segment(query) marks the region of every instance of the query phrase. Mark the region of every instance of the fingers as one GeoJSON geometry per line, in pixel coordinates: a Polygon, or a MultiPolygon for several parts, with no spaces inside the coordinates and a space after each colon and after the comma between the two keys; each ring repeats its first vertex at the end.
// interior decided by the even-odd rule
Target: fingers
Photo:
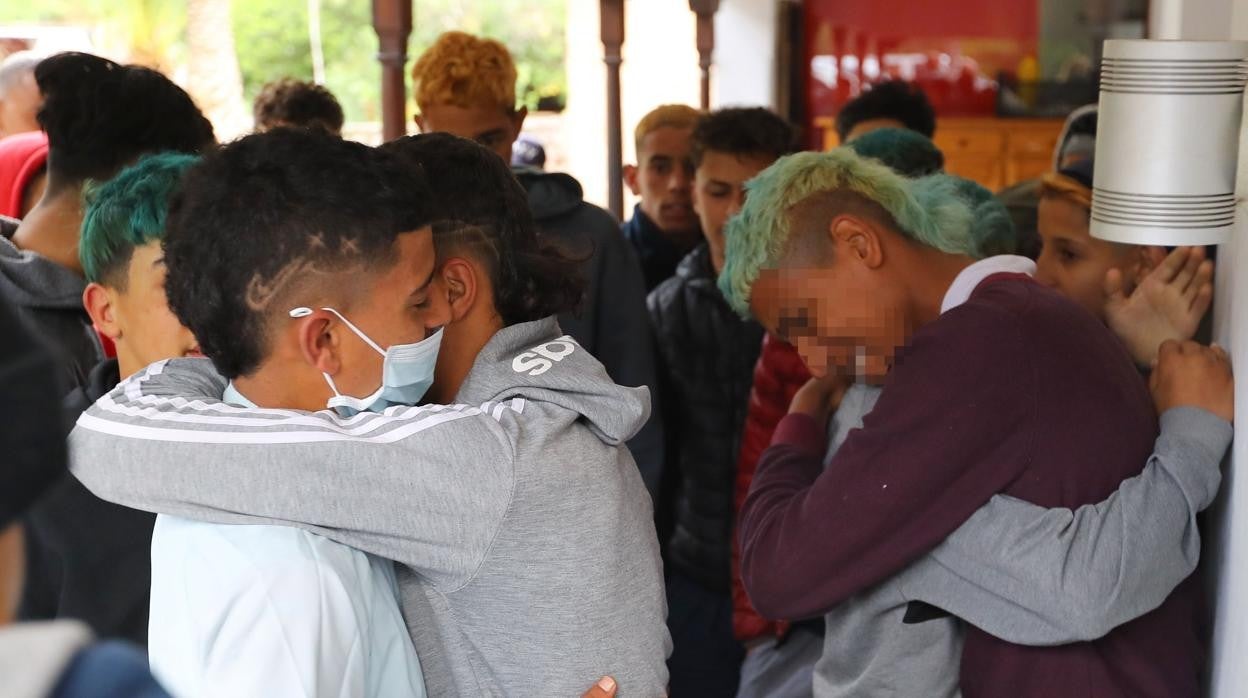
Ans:
{"type": "Polygon", "coordinates": [[[1217,359],[1228,363],[1230,362],[1229,355],[1223,347],[1215,343],[1210,346],[1211,351],[1217,359]]]}
{"type": "MultiPolygon", "coordinates": [[[[1152,372],[1150,378],[1155,380],[1160,373],[1158,369],[1164,364],[1172,362],[1181,356],[1182,346],[1180,341],[1172,340],[1165,340],[1159,347],[1155,357],[1151,363],[1152,372]]],[[[1153,381],[1154,380],[1150,380],[1150,385],[1153,381]]]]}
{"type": "Polygon", "coordinates": [[[1169,254],[1153,273],[1163,282],[1168,283],[1174,280],[1185,267],[1192,255],[1192,247],[1178,247],[1169,253],[1169,254]]]}
{"type": "Polygon", "coordinates": [[[1205,260],[1199,265],[1193,279],[1182,291],[1184,298],[1190,302],[1207,286],[1212,290],[1212,283],[1214,271],[1214,263],[1210,260],[1205,260]]]}
{"type": "Polygon", "coordinates": [[[1125,287],[1122,272],[1116,268],[1111,268],[1106,273],[1104,284],[1104,290],[1107,304],[1120,304],[1126,302],[1125,287]]]}
{"type": "Polygon", "coordinates": [[[582,698],[612,698],[616,695],[617,685],[612,677],[607,676],[600,679],[598,683],[587,691],[582,698]]]}
{"type": "Polygon", "coordinates": [[[1179,272],[1173,280],[1173,284],[1179,289],[1184,290],[1190,286],[1204,260],[1202,255],[1191,254],[1191,248],[1177,248],[1171,255],[1178,253],[1179,249],[1184,249],[1188,250],[1183,264],[1179,272]]]}
{"type": "Polygon", "coordinates": [[[1211,305],[1214,294],[1214,290],[1212,284],[1205,284],[1199,288],[1195,296],[1192,300],[1189,310],[1191,316],[1195,318],[1194,325],[1199,325],[1200,320],[1208,311],[1211,305]]]}

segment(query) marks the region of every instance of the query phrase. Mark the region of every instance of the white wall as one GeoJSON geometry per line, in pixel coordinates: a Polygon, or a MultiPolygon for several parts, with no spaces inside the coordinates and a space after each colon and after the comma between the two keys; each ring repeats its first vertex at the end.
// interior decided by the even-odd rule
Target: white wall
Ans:
{"type": "MultiPolygon", "coordinates": [[[[1235,441],[1219,497],[1206,520],[1204,556],[1215,620],[1210,695],[1216,698],[1239,698],[1248,694],[1248,596],[1248,476],[1238,474],[1248,463],[1248,391],[1236,390],[1236,430],[1240,437],[1235,441]]],[[[1241,376],[1248,370],[1248,300],[1240,301],[1248,287],[1248,225],[1242,205],[1233,242],[1219,247],[1215,303],[1215,341],[1227,347],[1241,376]]],[[[1153,0],[1153,38],[1214,40],[1235,39],[1248,40],[1248,0],[1153,0]]],[[[1237,194],[1242,202],[1248,188],[1248,130],[1242,130],[1237,194]]]]}
{"type": "Polygon", "coordinates": [[[1229,38],[1228,31],[1231,26],[1233,14],[1236,10],[1236,5],[1243,5],[1241,0],[1169,0],[1152,0],[1150,8],[1150,38],[1160,39],[1211,40],[1223,40],[1229,38]]]}
{"type": "MultiPolygon", "coordinates": [[[[700,72],[696,47],[696,22],[686,0],[626,0],[625,5],[625,39],[621,77],[624,163],[635,162],[632,132],[638,121],[651,109],[664,103],[683,103],[697,107],[700,96],[700,72]]],[[[582,182],[587,200],[605,207],[608,196],[607,174],[606,71],[600,34],[598,0],[570,0],[568,4],[567,41],[568,100],[564,123],[569,173],[582,182]]],[[[631,203],[626,189],[626,218],[631,215],[631,203]]]]}
{"type": "MultiPolygon", "coordinates": [[[[624,163],[636,162],[631,131],[646,112],[662,103],[679,103],[699,107],[701,74],[696,46],[696,19],[685,0],[627,0],[624,57],[621,73],[624,163]]],[[[588,201],[605,206],[608,194],[606,158],[606,75],[599,26],[598,0],[568,0],[567,51],[568,102],[562,122],[567,171],[581,181],[588,201]]],[[[716,19],[716,47],[712,72],[711,106],[734,105],[772,105],[775,88],[775,42],[778,0],[722,0],[716,19]]],[[[631,214],[632,198],[626,189],[626,218],[631,214]]]]}
{"type": "Polygon", "coordinates": [[[714,55],[715,65],[712,70],[712,106],[763,106],[774,107],[776,60],[775,49],[779,0],[722,0],[715,22],[717,48],[714,55]]]}

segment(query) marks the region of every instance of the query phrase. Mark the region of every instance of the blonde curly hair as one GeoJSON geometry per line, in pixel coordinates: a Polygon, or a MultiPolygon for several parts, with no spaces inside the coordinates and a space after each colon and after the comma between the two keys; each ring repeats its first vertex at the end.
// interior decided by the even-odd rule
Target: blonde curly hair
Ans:
{"type": "Polygon", "coordinates": [[[413,89],[417,106],[421,111],[433,105],[448,104],[460,107],[498,107],[509,113],[515,111],[517,71],[512,58],[505,46],[496,40],[477,37],[461,31],[449,31],[440,35],[432,46],[421,55],[412,69],[413,89]]]}

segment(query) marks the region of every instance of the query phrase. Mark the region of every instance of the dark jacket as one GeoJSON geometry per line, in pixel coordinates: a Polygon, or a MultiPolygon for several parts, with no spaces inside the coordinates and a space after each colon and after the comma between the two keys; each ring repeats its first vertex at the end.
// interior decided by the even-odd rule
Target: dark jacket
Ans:
{"type": "MultiPolygon", "coordinates": [[[[899,353],[875,408],[824,468],[826,426],[801,413],[785,416],[762,459],[740,518],[743,583],[759,611],[771,619],[814,616],[885,580],[940,543],[995,494],[1002,493],[1045,507],[1075,508],[1103,500],[1147,463],[1158,431],[1148,389],[1118,339],[1100,321],[1055,292],[1019,274],[997,274],[981,282],[968,301],[919,329],[899,353]]],[[[967,696],[1050,697],[1197,696],[1204,671],[1205,647],[1200,571],[1179,585],[1161,606],[1095,641],[1054,647],[1026,647],[1008,643],[968,626],[961,667],[961,690],[967,696]]]]}
{"type": "Polygon", "coordinates": [[[62,394],[84,382],[89,371],[105,357],[100,341],[82,304],[82,295],[87,283],[81,276],[37,254],[19,249],[7,239],[0,239],[0,298],[14,308],[21,319],[56,355],[62,367],[63,387],[62,394]]]}
{"type": "Polygon", "coordinates": [[[584,269],[589,286],[580,312],[558,316],[560,326],[602,363],[610,376],[618,384],[632,387],[645,386],[651,389],[652,411],[649,421],[628,445],[649,492],[656,496],[663,460],[663,418],[655,395],[657,387],[653,338],[645,307],[645,292],[641,271],[633,251],[620,235],[617,221],[605,210],[584,201],[581,185],[571,175],[519,168],[513,171],[527,192],[530,206],[541,232],[559,239],[570,254],[586,259],[584,269]]]}
{"type": "MultiPolygon", "coordinates": [[[[29,513],[26,522],[27,544],[35,546],[35,567],[28,571],[27,587],[33,593],[24,597],[23,618],[70,618],[85,621],[98,637],[125,639],[142,645],[146,644],[150,583],[150,550],[155,515],[103,501],[90,493],[76,478],[66,473],[57,485],[41,499],[29,513]]],[[[85,385],[75,389],[63,401],[66,436],[81,413],[120,382],[117,360],[106,360],[92,370],[85,385]]]]}
{"type": "Polygon", "coordinates": [[[644,277],[646,291],[650,292],[660,284],[674,275],[678,265],[689,250],[677,247],[641,209],[640,205],[636,205],[631,220],[623,224],[621,229],[624,236],[635,251],[640,262],[644,277]]]}
{"type": "Polygon", "coordinates": [[[761,326],[736,315],[718,290],[708,248],[704,242],[682,260],[674,276],[658,286],[647,299],[658,342],[662,364],[664,412],[667,416],[668,445],[665,469],[675,488],[672,533],[666,549],[668,565],[712,591],[728,593],[734,516],[734,488],[738,451],[753,373],[764,332],[761,326]]]}
{"type": "Polygon", "coordinates": [[[20,320],[9,303],[0,297],[0,398],[10,411],[0,432],[0,529],[5,529],[27,511],[32,503],[66,473],[67,455],[63,431],[57,423],[59,396],[56,379],[57,368],[43,343],[20,320]]]}

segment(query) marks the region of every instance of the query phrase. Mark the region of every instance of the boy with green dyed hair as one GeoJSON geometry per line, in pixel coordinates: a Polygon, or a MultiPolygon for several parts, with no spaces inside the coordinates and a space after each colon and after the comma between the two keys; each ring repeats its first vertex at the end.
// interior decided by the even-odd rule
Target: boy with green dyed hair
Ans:
{"type": "MultiPolygon", "coordinates": [[[[165,270],[161,248],[167,205],[183,174],[199,157],[170,152],[147,156],[109,181],[88,187],[78,253],[88,282],[82,301],[96,328],[116,344],[118,358],[102,361],[89,374],[87,382],[64,397],[65,425],[72,425],[78,415],[126,377],[159,359],[199,355],[196,339],[169,310],[164,291],[165,270]]],[[[150,580],[150,545],[154,515],[106,502],[89,493],[78,480],[67,474],[27,517],[28,544],[36,564],[29,570],[25,611],[31,618],[75,618],[87,622],[98,636],[123,638],[146,645],[150,580]]]]}
{"type": "Polygon", "coordinates": [[[1116,339],[1076,304],[1031,280],[1036,266],[1025,258],[1001,255],[975,260],[983,232],[975,194],[947,176],[910,180],[842,149],[784,158],[752,182],[744,212],[729,225],[725,270],[719,284],[731,303],[795,345],[817,380],[799,392],[763,457],[741,515],[742,579],[753,603],[768,618],[798,618],[826,613],[828,640],[813,681],[816,695],[851,696],[889,688],[905,695],[1153,695],[1193,695],[1199,671],[1195,514],[1212,500],[1218,481],[1217,464],[1229,441],[1231,380],[1224,353],[1192,345],[1163,347],[1164,358],[1154,376],[1153,397],[1164,428],[1150,456],[1157,427],[1147,389],[1116,339]],[[852,368],[864,382],[887,383],[870,404],[831,378],[852,368]],[[910,602],[922,600],[967,621],[964,646],[958,625],[910,602]],[[832,451],[825,460],[828,415],[839,406],[832,451]]]}
{"type": "Polygon", "coordinates": [[[199,354],[197,341],[168,308],[164,288],[165,267],[161,247],[168,201],[184,173],[199,157],[175,153],[162,153],[145,157],[112,180],[88,189],[79,253],[88,284],[82,300],[96,328],[116,344],[119,374],[128,376],[156,360],[199,354]]]}

